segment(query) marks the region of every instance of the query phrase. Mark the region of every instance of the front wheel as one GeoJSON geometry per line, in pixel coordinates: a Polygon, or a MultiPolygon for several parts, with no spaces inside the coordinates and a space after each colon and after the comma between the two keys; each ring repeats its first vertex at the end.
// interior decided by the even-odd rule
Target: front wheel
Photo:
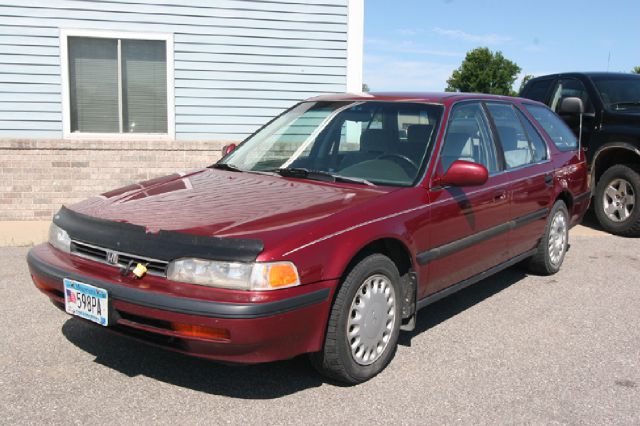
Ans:
{"type": "Polygon", "coordinates": [[[350,384],[361,383],[375,376],[385,368],[394,356],[397,344],[401,319],[400,277],[396,265],[387,257],[381,254],[372,254],[359,262],[349,273],[340,287],[330,314],[324,345],[320,352],[311,354],[311,362],[322,374],[336,380],[350,384]]]}
{"type": "Polygon", "coordinates": [[[557,200],[553,206],[548,217],[544,233],[538,245],[536,253],[529,261],[528,268],[531,272],[542,275],[552,275],[559,271],[564,259],[568,246],[569,216],[568,210],[565,204],[562,200],[557,200]]]}
{"type": "Polygon", "coordinates": [[[640,173],[625,165],[615,165],[607,170],[600,178],[596,187],[594,205],[595,203],[595,212],[599,222],[606,231],[618,235],[630,237],[640,236],[640,173]]]}

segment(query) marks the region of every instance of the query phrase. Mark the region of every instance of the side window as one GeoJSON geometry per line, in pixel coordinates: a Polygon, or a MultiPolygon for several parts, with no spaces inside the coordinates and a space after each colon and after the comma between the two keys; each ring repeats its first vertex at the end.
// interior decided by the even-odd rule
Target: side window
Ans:
{"type": "Polygon", "coordinates": [[[541,135],[539,134],[537,130],[529,120],[520,110],[516,109],[517,113],[523,124],[529,140],[533,154],[533,158],[534,162],[539,162],[548,159],[548,153],[547,146],[541,135]]]}
{"type": "Polygon", "coordinates": [[[542,127],[560,151],[568,151],[577,149],[578,144],[577,139],[573,133],[561,119],[549,109],[541,105],[525,104],[524,105],[527,110],[542,127]]]}
{"type": "Polygon", "coordinates": [[[505,162],[507,169],[519,167],[535,162],[533,152],[526,133],[522,124],[511,104],[495,103],[486,103],[488,108],[494,121],[496,128],[504,154],[505,162]]]}
{"type": "Polygon", "coordinates": [[[585,112],[593,112],[594,110],[587,91],[584,85],[581,81],[574,79],[563,79],[558,81],[554,89],[551,99],[550,108],[558,114],[562,99],[569,97],[577,97],[581,99],[584,105],[585,112]]]}
{"type": "Polygon", "coordinates": [[[455,160],[464,160],[474,162],[484,165],[491,174],[499,170],[495,145],[490,135],[488,124],[481,105],[477,103],[455,106],[449,119],[448,128],[441,154],[441,161],[442,169],[446,172],[455,160]]]}
{"type": "Polygon", "coordinates": [[[527,98],[541,102],[545,102],[547,93],[553,81],[554,80],[548,79],[546,80],[541,80],[535,81],[530,83],[525,91],[524,90],[523,96],[527,98]]]}

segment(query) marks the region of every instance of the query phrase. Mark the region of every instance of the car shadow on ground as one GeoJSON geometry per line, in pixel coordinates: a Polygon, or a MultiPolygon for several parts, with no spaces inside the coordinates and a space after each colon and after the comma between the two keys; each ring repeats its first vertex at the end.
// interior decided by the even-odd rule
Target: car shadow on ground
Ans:
{"type": "Polygon", "coordinates": [[[447,297],[426,307],[419,311],[416,326],[414,330],[410,332],[400,333],[399,344],[405,346],[411,346],[411,342],[412,338],[428,330],[468,309],[500,292],[527,277],[527,275],[524,269],[519,266],[514,266],[447,297]]]}
{"type": "MultiPolygon", "coordinates": [[[[78,319],[71,318],[65,322],[62,328],[63,335],[74,345],[96,357],[93,361],[131,377],[141,375],[167,383],[201,392],[244,399],[271,399],[295,393],[305,389],[321,386],[326,380],[316,373],[304,355],[291,360],[251,366],[232,366],[186,356],[150,346],[106,331],[78,319]]],[[[449,319],[523,279],[527,275],[517,267],[512,267],[434,304],[420,311],[415,331],[400,333],[400,345],[410,346],[412,338],[449,319]]]]}

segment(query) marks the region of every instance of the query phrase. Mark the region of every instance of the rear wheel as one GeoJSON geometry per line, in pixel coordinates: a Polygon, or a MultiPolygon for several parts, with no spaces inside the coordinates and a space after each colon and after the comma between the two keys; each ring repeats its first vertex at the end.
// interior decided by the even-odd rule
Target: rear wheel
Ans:
{"type": "Polygon", "coordinates": [[[322,351],[311,355],[312,364],[323,374],[333,379],[350,384],[361,383],[375,376],[385,368],[394,356],[397,344],[401,319],[400,278],[396,265],[386,256],[379,254],[372,254],[359,262],[349,273],[342,283],[331,311],[324,345],[322,351]]]}
{"type": "Polygon", "coordinates": [[[536,253],[529,261],[528,268],[531,272],[542,275],[552,275],[559,271],[564,259],[568,246],[569,216],[568,209],[563,201],[558,200],[552,208],[548,217],[544,233],[538,245],[536,253]]]}
{"type": "Polygon", "coordinates": [[[595,200],[595,212],[599,222],[606,231],[623,236],[640,236],[640,174],[629,166],[623,165],[615,165],[607,170],[600,178],[596,187],[595,200]]]}

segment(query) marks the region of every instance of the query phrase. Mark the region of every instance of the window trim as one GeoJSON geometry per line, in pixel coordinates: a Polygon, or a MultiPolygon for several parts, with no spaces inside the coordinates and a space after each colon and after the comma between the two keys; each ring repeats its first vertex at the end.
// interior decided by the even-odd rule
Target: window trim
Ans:
{"type": "Polygon", "coordinates": [[[63,139],[100,139],[149,140],[175,140],[175,90],[174,67],[174,37],[172,33],[111,31],[80,29],[60,29],[60,67],[62,102],[63,139]],[[70,95],[70,89],[68,57],[68,37],[82,37],[116,39],[157,40],[166,41],[167,90],[167,133],[133,133],[71,132],[70,95]]]}

